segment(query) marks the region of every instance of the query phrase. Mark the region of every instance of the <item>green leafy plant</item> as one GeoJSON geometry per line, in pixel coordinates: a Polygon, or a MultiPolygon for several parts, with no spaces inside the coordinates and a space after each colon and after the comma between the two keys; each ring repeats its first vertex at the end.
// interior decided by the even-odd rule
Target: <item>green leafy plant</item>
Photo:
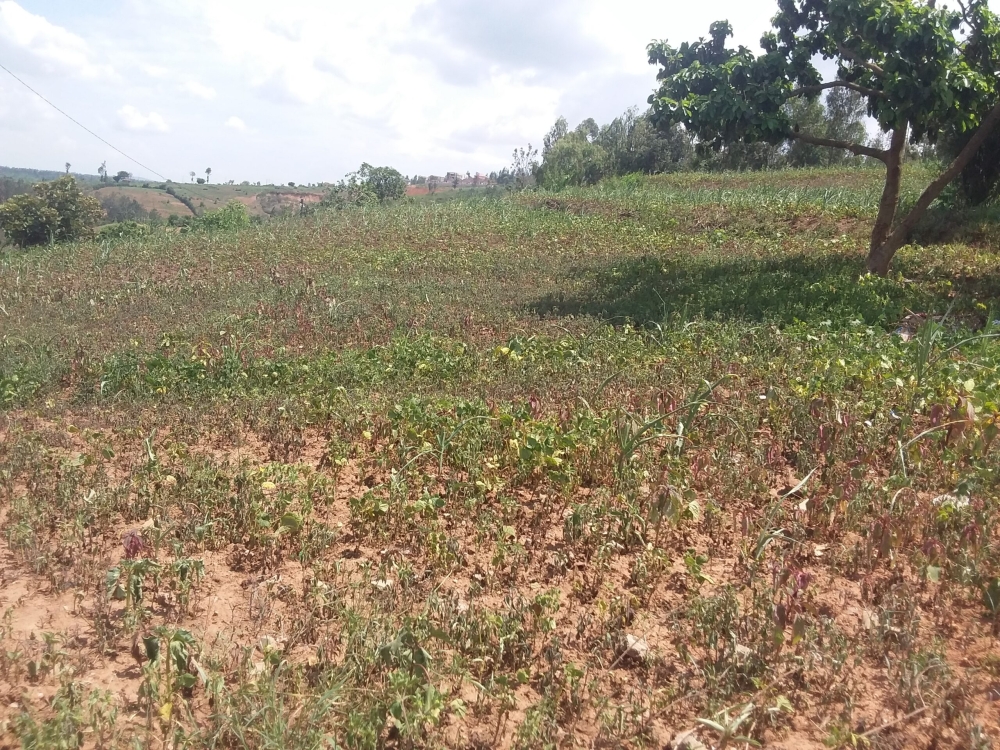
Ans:
{"type": "Polygon", "coordinates": [[[725,709],[717,714],[714,719],[699,718],[695,721],[711,729],[717,733],[720,750],[732,743],[741,743],[751,745],[755,747],[760,747],[760,743],[749,737],[738,734],[741,727],[752,718],[755,708],[754,704],[750,703],[742,707],[738,714],[730,714],[731,709],[725,709]]]}
{"type": "Polygon", "coordinates": [[[72,176],[68,175],[52,182],[35,184],[33,195],[24,194],[15,196],[0,205],[0,227],[11,241],[23,247],[58,242],[67,242],[81,239],[91,234],[104,213],[98,201],[83,193],[72,176]]]}

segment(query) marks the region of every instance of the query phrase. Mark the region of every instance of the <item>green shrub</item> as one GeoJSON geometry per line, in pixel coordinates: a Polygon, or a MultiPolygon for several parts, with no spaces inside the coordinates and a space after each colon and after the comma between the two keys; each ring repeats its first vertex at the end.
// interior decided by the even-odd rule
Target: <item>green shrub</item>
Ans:
{"type": "Polygon", "coordinates": [[[251,223],[251,218],[247,207],[238,200],[233,200],[217,211],[209,212],[195,218],[191,224],[191,228],[210,231],[217,230],[234,230],[249,227],[251,223]]]}
{"type": "Polygon", "coordinates": [[[91,234],[104,213],[98,201],[82,192],[72,176],[67,175],[51,182],[36,184],[33,189],[34,195],[22,194],[12,198],[0,206],[0,227],[11,241],[21,246],[26,247],[54,242],[72,241],[91,234]]]}
{"type": "Polygon", "coordinates": [[[97,238],[103,241],[120,241],[141,239],[148,236],[152,231],[149,225],[136,222],[137,221],[126,220],[115,224],[111,224],[101,228],[98,233],[97,238]]]}

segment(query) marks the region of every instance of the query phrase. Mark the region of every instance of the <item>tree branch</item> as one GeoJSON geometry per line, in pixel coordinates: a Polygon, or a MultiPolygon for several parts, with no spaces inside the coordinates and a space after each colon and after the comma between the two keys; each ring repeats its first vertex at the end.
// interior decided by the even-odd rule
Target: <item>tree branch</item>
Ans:
{"type": "Polygon", "coordinates": [[[828,89],[849,89],[865,96],[876,96],[883,99],[886,95],[886,92],[868,88],[859,84],[848,81],[831,81],[828,83],[821,83],[814,86],[802,86],[789,92],[788,96],[801,96],[804,94],[817,94],[828,89]]]}
{"type": "Polygon", "coordinates": [[[883,246],[893,252],[904,243],[929,206],[940,194],[964,169],[991,133],[1000,123],[1000,103],[998,103],[983,121],[968,143],[946,170],[927,187],[909,212],[886,240],[883,246]]]}
{"type": "Polygon", "coordinates": [[[975,25],[970,15],[971,8],[971,4],[967,5],[961,0],[957,0],[959,6],[962,12],[962,16],[965,21],[969,26],[974,28],[975,25]]]}
{"type": "Polygon", "coordinates": [[[879,65],[862,59],[855,53],[848,49],[838,42],[836,45],[838,50],[842,56],[880,76],[884,76],[884,71],[879,65]]]}
{"type": "Polygon", "coordinates": [[[799,132],[793,132],[788,134],[789,138],[803,141],[812,145],[843,149],[859,156],[867,156],[885,162],[887,158],[887,152],[879,149],[859,144],[843,141],[818,137],[799,132]]]}

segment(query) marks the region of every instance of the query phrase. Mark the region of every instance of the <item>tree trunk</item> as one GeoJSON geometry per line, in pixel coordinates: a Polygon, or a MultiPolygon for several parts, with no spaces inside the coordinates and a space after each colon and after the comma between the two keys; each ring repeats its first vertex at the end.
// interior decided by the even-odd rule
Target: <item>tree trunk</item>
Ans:
{"type": "MultiPolygon", "coordinates": [[[[892,232],[882,237],[880,242],[876,244],[876,233],[878,222],[872,236],[872,246],[868,258],[868,267],[870,271],[882,276],[886,275],[893,256],[906,242],[910,234],[932,203],[941,193],[961,172],[965,168],[993,130],[1000,124],[1000,103],[998,103],[983,121],[973,137],[946,170],[925,189],[918,199],[915,205],[892,232]]],[[[898,199],[898,184],[896,190],[898,199]]]]}
{"type": "Polygon", "coordinates": [[[886,175],[883,191],[880,201],[878,214],[872,231],[868,264],[870,270],[872,270],[872,256],[885,242],[890,233],[899,199],[902,171],[902,156],[906,140],[907,128],[904,126],[893,131],[889,148],[885,153],[886,175]]]}
{"type": "Polygon", "coordinates": [[[890,263],[896,252],[903,246],[904,242],[891,237],[885,239],[881,245],[870,250],[867,260],[867,270],[873,274],[884,277],[888,275],[890,263]]]}

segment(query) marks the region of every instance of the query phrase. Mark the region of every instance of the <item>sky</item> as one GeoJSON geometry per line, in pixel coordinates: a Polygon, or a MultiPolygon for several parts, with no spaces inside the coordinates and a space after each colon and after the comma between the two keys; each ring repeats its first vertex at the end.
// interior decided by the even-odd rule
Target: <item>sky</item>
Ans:
{"type": "Polygon", "coordinates": [[[574,125],[589,116],[606,123],[632,105],[643,107],[655,86],[656,69],[646,61],[647,43],[665,38],[674,45],[706,35],[713,20],[728,19],[735,28],[734,43],[755,47],[776,9],[775,0],[487,0],[107,0],[0,0],[0,64],[72,117],[145,166],[138,166],[91,136],[0,69],[0,165],[62,170],[68,161],[74,172],[94,173],[105,160],[109,170],[183,181],[211,166],[213,182],[313,183],[335,181],[364,163],[393,166],[407,175],[488,172],[509,166],[513,149],[531,143],[537,146],[559,115],[574,125]]]}

